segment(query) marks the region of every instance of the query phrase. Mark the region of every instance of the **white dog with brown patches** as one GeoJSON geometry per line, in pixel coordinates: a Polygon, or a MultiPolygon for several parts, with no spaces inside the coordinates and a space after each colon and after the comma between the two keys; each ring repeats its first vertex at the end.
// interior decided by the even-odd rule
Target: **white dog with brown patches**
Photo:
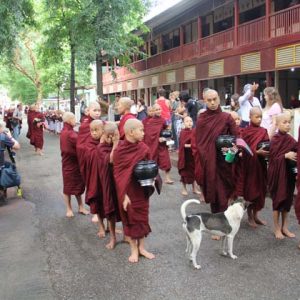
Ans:
{"type": "Polygon", "coordinates": [[[238,257],[233,254],[233,240],[239,229],[241,221],[248,204],[243,198],[239,198],[229,206],[225,212],[213,214],[206,212],[186,215],[186,208],[189,204],[194,203],[200,204],[199,200],[191,199],[184,202],[181,206],[181,214],[184,221],[183,223],[183,227],[186,233],[187,243],[186,252],[190,255],[190,259],[196,269],[200,269],[201,267],[197,262],[196,258],[201,244],[203,231],[211,234],[221,236],[222,238],[222,254],[225,255],[229,254],[232,259],[236,259],[238,257]],[[227,250],[226,250],[226,239],[227,241],[227,250]]]}

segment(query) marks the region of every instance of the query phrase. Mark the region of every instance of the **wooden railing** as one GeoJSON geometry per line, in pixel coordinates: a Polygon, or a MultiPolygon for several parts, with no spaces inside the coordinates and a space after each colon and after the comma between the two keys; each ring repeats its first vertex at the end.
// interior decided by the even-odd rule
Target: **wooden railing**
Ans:
{"type": "MultiPolygon", "coordinates": [[[[292,7],[275,13],[270,16],[268,23],[266,17],[264,17],[239,25],[237,29],[237,41],[235,41],[235,28],[220,32],[191,43],[177,47],[148,58],[145,60],[136,62],[132,65],[139,71],[155,68],[182,60],[187,60],[197,56],[206,55],[222,51],[263,41],[269,38],[274,38],[293,34],[300,33],[300,4],[292,7]],[[269,30],[265,27],[269,25],[269,30]]],[[[109,82],[111,77],[109,74],[104,74],[104,82],[109,82]]],[[[127,72],[123,73],[122,70],[117,70],[118,76],[126,76],[127,72]]]]}
{"type": "Polygon", "coordinates": [[[232,48],[234,43],[234,30],[233,28],[228,30],[220,32],[204,38],[200,40],[200,52],[202,55],[205,54],[217,52],[226,50],[232,48]]]}
{"type": "Polygon", "coordinates": [[[298,5],[282,11],[280,11],[274,14],[270,17],[270,36],[271,38],[278,37],[291,34],[300,33],[300,5],[298,5]]]}
{"type": "Polygon", "coordinates": [[[266,23],[266,19],[267,18],[264,17],[248,22],[238,26],[238,38],[237,45],[240,46],[262,41],[266,39],[266,29],[265,27],[266,23]]]}

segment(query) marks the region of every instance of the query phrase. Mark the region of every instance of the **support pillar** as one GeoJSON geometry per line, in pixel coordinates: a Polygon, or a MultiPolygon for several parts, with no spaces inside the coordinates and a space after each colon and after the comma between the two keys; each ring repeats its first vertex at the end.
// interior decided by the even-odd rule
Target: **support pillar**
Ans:
{"type": "Polygon", "coordinates": [[[275,72],[274,84],[276,89],[279,90],[279,71],[278,70],[276,71],[275,72]]]}
{"type": "Polygon", "coordinates": [[[238,93],[239,95],[240,91],[240,76],[236,76],[238,75],[234,76],[234,93],[238,93]]]}
{"type": "Polygon", "coordinates": [[[266,72],[266,87],[268,87],[272,86],[272,72],[266,72]]]}
{"type": "Polygon", "coordinates": [[[265,30],[266,30],[265,34],[267,39],[269,39],[270,35],[270,22],[271,6],[271,0],[267,0],[265,1],[266,9],[266,15],[265,30]]]}
{"type": "Polygon", "coordinates": [[[234,2],[234,45],[237,46],[238,44],[238,33],[239,17],[239,2],[240,1],[236,0],[234,2]]]}

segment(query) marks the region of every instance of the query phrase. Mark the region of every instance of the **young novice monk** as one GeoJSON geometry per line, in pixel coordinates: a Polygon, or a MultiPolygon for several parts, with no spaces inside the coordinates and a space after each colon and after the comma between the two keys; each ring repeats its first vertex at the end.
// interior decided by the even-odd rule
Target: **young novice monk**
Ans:
{"type": "Polygon", "coordinates": [[[273,202],[273,209],[274,231],[275,237],[282,240],[285,236],[293,238],[295,234],[290,232],[288,228],[288,214],[292,205],[295,186],[295,175],[293,174],[288,161],[297,161],[297,143],[292,136],[288,134],[291,127],[291,117],[287,112],[276,116],[276,124],[278,128],[278,133],[274,135],[271,141],[270,150],[268,176],[268,181],[269,189],[273,202]],[[280,216],[282,217],[282,225],[279,224],[280,216]]]}
{"type": "MultiPolygon", "coordinates": [[[[98,170],[98,186],[99,194],[97,198],[99,210],[98,215],[99,220],[107,219],[108,221],[110,236],[110,241],[105,248],[112,249],[116,246],[116,222],[120,221],[119,211],[118,206],[118,202],[113,175],[112,165],[112,161],[113,153],[119,141],[119,135],[118,128],[116,124],[112,122],[106,122],[103,128],[103,133],[100,140],[100,144],[97,146],[97,150],[96,159],[98,170]]],[[[100,224],[99,232],[104,231],[100,224]]]]}
{"type": "Polygon", "coordinates": [[[161,131],[167,128],[167,125],[165,123],[165,119],[161,117],[161,107],[157,104],[155,104],[152,109],[153,117],[144,120],[143,125],[144,123],[145,134],[144,141],[146,145],[150,148],[150,153],[151,159],[155,160],[161,170],[165,171],[165,183],[170,184],[174,183],[170,176],[171,164],[168,148],[166,144],[166,139],[160,136],[161,131]]]}
{"type": "Polygon", "coordinates": [[[181,130],[179,142],[178,170],[181,177],[182,187],[182,195],[186,196],[188,193],[186,188],[186,184],[193,184],[193,193],[200,195],[202,193],[198,189],[195,180],[195,162],[192,151],[192,138],[193,130],[192,132],[193,124],[193,119],[188,116],[184,118],[184,129],[181,130]]]}
{"type": "MultiPolygon", "coordinates": [[[[100,119],[101,115],[101,109],[100,105],[96,102],[91,102],[88,107],[88,111],[87,109],[88,114],[89,115],[84,118],[83,117],[81,124],[79,128],[78,138],[76,147],[77,151],[77,156],[80,168],[80,172],[84,182],[86,185],[86,163],[84,158],[85,154],[86,144],[90,135],[90,124],[93,120],[97,120],[100,119]]],[[[98,222],[98,220],[97,215],[94,215],[92,220],[94,223],[98,222]]]]}
{"type": "Polygon", "coordinates": [[[156,258],[153,254],[145,250],[144,242],[145,238],[151,231],[149,224],[149,195],[139,183],[133,175],[134,168],[139,161],[150,159],[150,154],[148,146],[143,143],[144,133],[143,124],[137,119],[127,120],[124,127],[125,137],[124,141],[120,141],[113,155],[113,161],[114,175],[121,217],[125,236],[129,242],[131,250],[131,254],[129,258],[129,262],[134,263],[138,262],[139,254],[149,259],[156,258]]]}
{"type": "MultiPolygon", "coordinates": [[[[93,120],[90,124],[90,135],[87,139],[85,145],[85,153],[83,157],[85,164],[85,179],[86,189],[85,202],[90,206],[90,210],[91,214],[96,215],[98,214],[100,208],[99,208],[97,200],[98,194],[98,172],[96,150],[103,132],[103,122],[100,120],[93,120]]],[[[99,219],[99,229],[98,236],[101,238],[105,237],[105,231],[102,219],[99,219]]]]}
{"type": "MultiPolygon", "coordinates": [[[[296,181],[297,191],[298,191],[295,203],[295,211],[298,222],[300,225],[300,176],[297,176],[297,183],[296,181]]],[[[300,136],[300,125],[298,131],[298,136],[297,161],[297,169],[300,170],[300,142],[299,144],[300,136]]],[[[300,248],[300,243],[298,246],[299,250],[300,248]]]]}
{"type": "Polygon", "coordinates": [[[259,219],[258,216],[258,212],[264,207],[267,188],[267,163],[265,159],[268,156],[269,152],[262,149],[257,149],[259,143],[263,141],[269,141],[268,133],[266,129],[260,126],[262,119],[262,110],[258,107],[253,107],[250,111],[250,125],[244,129],[242,136],[253,152],[253,156],[247,155],[245,152],[242,161],[244,180],[244,190],[243,194],[246,201],[250,202],[251,204],[248,208],[248,222],[251,227],[255,228],[259,225],[266,225],[266,222],[259,219]]]}
{"type": "Polygon", "coordinates": [[[136,119],[136,116],[130,112],[131,106],[135,103],[128,97],[121,97],[118,103],[118,114],[121,115],[121,119],[119,124],[119,128],[120,138],[122,141],[125,137],[124,126],[127,120],[132,119],[136,119]]]}
{"type": "Polygon", "coordinates": [[[66,215],[68,217],[73,217],[74,215],[72,210],[71,201],[71,195],[75,195],[78,203],[79,209],[79,213],[86,215],[88,214],[88,211],[84,208],[81,195],[84,193],[85,186],[81,177],[77,157],[76,151],[77,133],[72,129],[76,124],[76,120],[74,114],[70,112],[66,112],[63,116],[64,127],[61,133],[60,140],[60,145],[62,161],[63,187],[63,191],[64,199],[66,206],[67,210],[66,215]]]}

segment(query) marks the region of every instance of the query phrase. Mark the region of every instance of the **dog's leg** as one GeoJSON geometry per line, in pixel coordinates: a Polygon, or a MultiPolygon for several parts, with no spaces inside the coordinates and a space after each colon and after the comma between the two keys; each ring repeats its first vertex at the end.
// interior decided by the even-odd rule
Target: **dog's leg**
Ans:
{"type": "Polygon", "coordinates": [[[228,252],[227,254],[226,248],[227,240],[227,236],[223,236],[222,239],[222,245],[221,254],[225,256],[227,256],[228,252]]]}
{"type": "Polygon", "coordinates": [[[191,243],[190,238],[188,234],[186,234],[186,241],[187,245],[186,243],[186,248],[185,252],[189,254],[190,254],[191,250],[191,243]]]}
{"type": "Polygon", "coordinates": [[[200,247],[201,242],[202,238],[202,235],[200,231],[199,233],[195,234],[195,232],[191,238],[192,246],[192,248],[191,259],[193,263],[193,265],[196,269],[200,269],[202,267],[198,264],[197,263],[197,254],[200,247]]]}
{"type": "Polygon", "coordinates": [[[233,259],[237,259],[237,256],[233,254],[233,241],[234,237],[229,236],[227,237],[228,245],[228,250],[229,256],[233,259]]]}

